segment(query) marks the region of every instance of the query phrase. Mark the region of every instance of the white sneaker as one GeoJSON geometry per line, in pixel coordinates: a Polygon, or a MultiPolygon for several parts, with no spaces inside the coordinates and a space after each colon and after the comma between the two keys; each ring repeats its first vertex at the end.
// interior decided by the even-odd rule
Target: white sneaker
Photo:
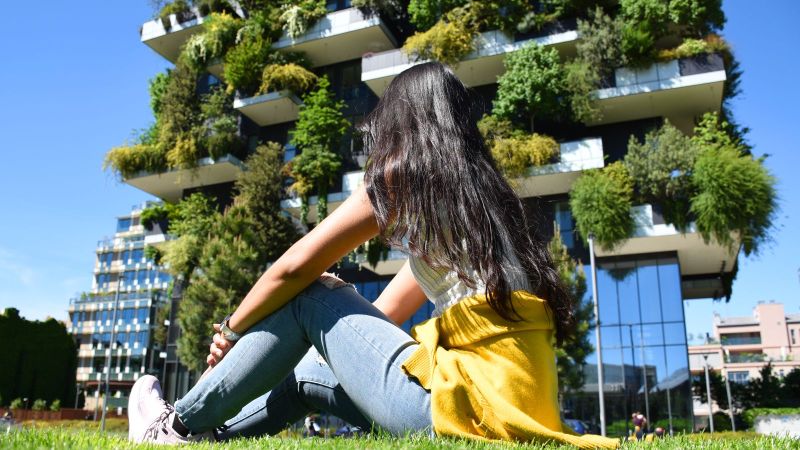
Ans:
{"type": "Polygon", "coordinates": [[[159,400],[163,399],[163,394],[158,379],[151,375],[144,375],[138,379],[132,388],[129,398],[128,407],[129,431],[128,439],[135,442],[142,442],[144,431],[147,427],[154,419],[158,415],[158,411],[152,411],[152,405],[157,405],[159,400]]]}
{"type": "Polygon", "coordinates": [[[186,437],[179,434],[172,426],[176,413],[173,406],[167,403],[163,398],[163,393],[157,379],[149,374],[138,379],[132,388],[128,406],[129,424],[129,440],[136,442],[149,442],[172,445],[203,441],[216,441],[214,433],[210,431],[186,437]]]}

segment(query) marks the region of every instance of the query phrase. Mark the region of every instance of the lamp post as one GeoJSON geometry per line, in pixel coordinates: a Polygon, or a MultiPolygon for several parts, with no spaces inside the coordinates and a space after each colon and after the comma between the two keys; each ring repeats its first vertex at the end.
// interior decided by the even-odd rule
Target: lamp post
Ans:
{"type": "Polygon", "coordinates": [[[598,295],[597,278],[594,251],[594,233],[589,233],[588,238],[590,258],[592,285],[592,292],[594,312],[596,322],[595,333],[596,343],[597,365],[598,394],[600,421],[600,430],[602,436],[606,436],[606,425],[604,395],[604,390],[601,337],[600,324],[598,295]]]}
{"type": "MultiPolygon", "coordinates": [[[[725,380],[726,388],[726,392],[728,400],[728,409],[729,415],[731,422],[732,431],[734,432],[736,431],[733,407],[733,402],[730,385],[728,373],[726,367],[726,372],[724,376],[725,380]]],[[[729,354],[726,348],[725,352],[727,357],[729,354]]]]}
{"type": "Polygon", "coordinates": [[[710,431],[713,435],[714,431],[713,417],[712,404],[712,399],[711,394],[710,381],[707,358],[708,358],[708,354],[703,354],[704,362],[704,368],[706,385],[709,420],[710,431]]]}
{"type": "Polygon", "coordinates": [[[107,358],[106,363],[106,370],[104,383],[105,385],[104,389],[103,408],[101,418],[101,431],[105,431],[105,425],[106,413],[108,405],[108,399],[110,391],[110,377],[112,354],[114,347],[114,342],[116,338],[116,334],[117,316],[119,301],[120,290],[122,278],[120,276],[117,281],[117,287],[115,295],[114,309],[112,315],[111,333],[107,358]]]}

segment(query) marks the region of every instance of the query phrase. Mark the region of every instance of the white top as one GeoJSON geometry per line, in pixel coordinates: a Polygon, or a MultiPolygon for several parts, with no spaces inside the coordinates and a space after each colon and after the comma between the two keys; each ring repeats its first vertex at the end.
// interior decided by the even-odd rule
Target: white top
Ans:
{"type": "MultiPolygon", "coordinates": [[[[459,279],[456,272],[443,267],[437,268],[432,267],[423,260],[412,255],[409,259],[409,266],[417,282],[430,301],[434,303],[433,317],[438,317],[449,307],[463,299],[481,293],[485,293],[486,289],[482,281],[477,280],[477,276],[472,276],[476,281],[476,288],[471,288],[459,279]]],[[[526,274],[514,252],[508,252],[509,260],[503,266],[504,274],[511,290],[523,290],[530,291],[530,286],[526,274]]],[[[471,275],[475,275],[474,270],[471,275]]]]}

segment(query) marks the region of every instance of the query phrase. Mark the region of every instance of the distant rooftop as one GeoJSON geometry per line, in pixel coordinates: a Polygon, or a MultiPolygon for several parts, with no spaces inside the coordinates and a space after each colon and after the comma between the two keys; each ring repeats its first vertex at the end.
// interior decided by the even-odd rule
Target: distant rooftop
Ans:
{"type": "Polygon", "coordinates": [[[719,317],[717,325],[720,326],[730,326],[753,325],[757,325],[758,321],[752,317],[729,317],[723,318],[719,317]]]}

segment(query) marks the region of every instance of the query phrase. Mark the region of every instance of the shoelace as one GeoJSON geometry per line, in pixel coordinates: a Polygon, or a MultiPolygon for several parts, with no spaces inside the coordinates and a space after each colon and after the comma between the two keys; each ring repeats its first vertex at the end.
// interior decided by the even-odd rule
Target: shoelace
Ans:
{"type": "Polygon", "coordinates": [[[167,422],[170,415],[175,409],[167,402],[163,402],[165,407],[161,414],[150,425],[145,432],[144,436],[146,440],[149,437],[154,440],[156,440],[160,431],[167,433],[167,422]]]}

